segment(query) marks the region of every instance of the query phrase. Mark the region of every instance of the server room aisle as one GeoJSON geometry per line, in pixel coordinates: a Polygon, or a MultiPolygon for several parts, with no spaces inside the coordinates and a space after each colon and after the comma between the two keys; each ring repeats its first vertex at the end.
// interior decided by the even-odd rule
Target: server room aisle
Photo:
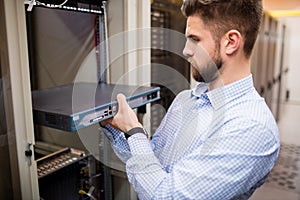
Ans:
{"type": "Polygon", "coordinates": [[[271,172],[269,176],[268,181],[260,188],[254,193],[250,200],[300,200],[300,133],[300,103],[294,102],[287,102],[281,106],[280,119],[278,123],[280,133],[281,143],[281,148],[279,157],[275,166],[271,172]]]}

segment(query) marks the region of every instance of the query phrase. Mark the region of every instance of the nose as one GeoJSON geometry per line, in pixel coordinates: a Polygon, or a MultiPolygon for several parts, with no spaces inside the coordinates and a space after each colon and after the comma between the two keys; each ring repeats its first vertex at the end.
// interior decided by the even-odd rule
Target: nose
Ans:
{"type": "Polygon", "coordinates": [[[183,50],[183,55],[187,57],[192,57],[193,56],[193,52],[192,49],[188,43],[188,41],[187,39],[185,46],[183,50]]]}

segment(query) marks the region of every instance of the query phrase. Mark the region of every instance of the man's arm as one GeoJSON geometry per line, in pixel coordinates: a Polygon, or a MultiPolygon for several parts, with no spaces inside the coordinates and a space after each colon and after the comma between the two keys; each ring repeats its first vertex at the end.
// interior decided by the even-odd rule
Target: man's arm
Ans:
{"type": "Polygon", "coordinates": [[[235,197],[240,196],[258,187],[272,168],[278,155],[279,147],[278,142],[271,131],[265,130],[259,125],[253,125],[248,129],[257,134],[249,134],[248,130],[236,130],[230,133],[224,134],[211,146],[206,146],[209,142],[198,147],[178,161],[177,161],[169,172],[163,167],[155,156],[148,141],[141,135],[134,135],[128,141],[131,150],[132,156],[126,163],[126,170],[130,181],[141,199],[231,199],[235,197]]]}
{"type": "Polygon", "coordinates": [[[106,124],[105,127],[101,125],[103,127],[103,131],[106,136],[109,140],[111,144],[112,148],[119,159],[124,163],[126,163],[129,158],[131,157],[131,153],[129,147],[129,146],[123,132],[119,131],[120,130],[115,129],[108,124],[106,124]]]}
{"type": "MultiPolygon", "coordinates": [[[[279,149],[279,145],[278,141],[275,137],[274,130],[265,130],[265,126],[254,122],[241,130],[237,124],[234,124],[226,130],[226,133],[219,130],[218,139],[213,146],[208,147],[209,141],[205,141],[205,143],[199,143],[196,148],[186,154],[181,160],[174,161],[174,165],[165,167],[159,161],[153,152],[151,144],[145,135],[141,133],[137,133],[129,137],[127,141],[131,152],[131,157],[126,163],[126,169],[129,180],[141,199],[160,199],[164,198],[175,199],[192,199],[196,198],[203,199],[229,199],[245,193],[253,189],[269,172],[274,165],[279,149]]],[[[129,109],[126,111],[122,111],[120,115],[116,114],[117,122],[112,119],[111,124],[120,129],[129,130],[130,128],[124,127],[122,120],[130,120],[131,118],[125,116],[131,113],[135,114],[126,103],[125,98],[119,97],[119,109],[129,109]]],[[[132,122],[124,122],[124,124],[135,124],[132,122]]],[[[136,115],[132,115],[134,121],[136,115]]]]}

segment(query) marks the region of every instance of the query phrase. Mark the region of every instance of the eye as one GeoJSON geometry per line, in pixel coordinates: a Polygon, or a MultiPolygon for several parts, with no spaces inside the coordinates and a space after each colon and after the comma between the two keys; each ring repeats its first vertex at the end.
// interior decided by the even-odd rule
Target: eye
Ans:
{"type": "Polygon", "coordinates": [[[200,41],[200,39],[199,38],[194,36],[190,36],[189,39],[193,42],[195,43],[200,41]]]}

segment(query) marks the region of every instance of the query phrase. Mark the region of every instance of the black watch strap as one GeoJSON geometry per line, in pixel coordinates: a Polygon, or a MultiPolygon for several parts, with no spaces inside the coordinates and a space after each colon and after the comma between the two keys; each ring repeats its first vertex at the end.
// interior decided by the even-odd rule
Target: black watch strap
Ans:
{"type": "Polygon", "coordinates": [[[146,135],[147,138],[148,136],[148,135],[144,128],[140,127],[136,127],[134,128],[133,128],[126,133],[125,134],[125,138],[127,139],[131,136],[137,133],[142,133],[146,135]]]}

